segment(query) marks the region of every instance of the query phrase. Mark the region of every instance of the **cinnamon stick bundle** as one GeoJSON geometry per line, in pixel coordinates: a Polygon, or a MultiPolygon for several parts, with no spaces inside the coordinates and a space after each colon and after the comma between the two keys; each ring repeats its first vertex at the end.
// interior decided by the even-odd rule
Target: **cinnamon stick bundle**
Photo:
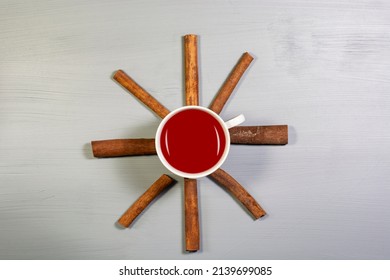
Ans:
{"type": "Polygon", "coordinates": [[[253,57],[247,52],[242,55],[240,59],[230,74],[217,94],[215,98],[209,108],[216,113],[219,114],[222,110],[224,106],[227,101],[240,80],[246,70],[249,66],[252,61],[253,61],[253,57]]]}
{"type": "Polygon", "coordinates": [[[94,157],[100,158],[113,157],[127,156],[150,155],[156,155],[155,139],[111,139],[113,140],[108,140],[92,141],[91,144],[94,157]]]}
{"type": "Polygon", "coordinates": [[[288,125],[272,125],[270,126],[238,126],[230,128],[229,132],[232,144],[240,144],[263,145],[284,145],[288,144],[288,125]]]}
{"type": "Polygon", "coordinates": [[[151,185],[144,194],[140,196],[128,210],[122,215],[118,221],[119,224],[125,227],[129,227],[136,218],[158,195],[168,187],[177,182],[174,179],[164,173],[160,178],[151,185]]]}
{"type": "Polygon", "coordinates": [[[159,116],[163,119],[170,111],[166,108],[158,101],[145,90],[140,86],[122,70],[118,70],[114,75],[113,78],[121,85],[131,93],[159,116]]]}
{"type": "Polygon", "coordinates": [[[208,175],[221,186],[227,190],[242,203],[253,216],[256,220],[257,219],[267,214],[266,213],[257,202],[235,179],[222,169],[219,169],[212,174],[208,175]]]}

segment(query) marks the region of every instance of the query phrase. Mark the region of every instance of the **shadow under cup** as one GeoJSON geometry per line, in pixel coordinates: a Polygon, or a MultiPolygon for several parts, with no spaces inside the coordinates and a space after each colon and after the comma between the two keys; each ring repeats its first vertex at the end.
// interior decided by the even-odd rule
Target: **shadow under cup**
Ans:
{"type": "Polygon", "coordinates": [[[158,156],[166,168],[178,176],[189,178],[199,178],[210,174],[220,167],[225,160],[229,151],[230,145],[230,137],[228,129],[224,121],[214,112],[206,108],[198,106],[185,106],[173,111],[164,118],[157,129],[156,138],[156,148],[158,156]]]}

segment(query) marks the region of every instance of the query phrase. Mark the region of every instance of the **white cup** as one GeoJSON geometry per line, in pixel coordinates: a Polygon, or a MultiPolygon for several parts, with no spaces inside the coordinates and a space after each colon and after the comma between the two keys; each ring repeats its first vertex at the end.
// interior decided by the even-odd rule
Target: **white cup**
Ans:
{"type": "MultiPolygon", "coordinates": [[[[230,149],[230,135],[228,129],[238,125],[245,121],[245,117],[241,114],[236,117],[225,122],[219,115],[207,108],[199,106],[184,106],[170,112],[161,122],[158,128],[156,133],[155,142],[157,154],[160,160],[165,167],[173,173],[182,177],[187,178],[198,178],[206,176],[212,173],[218,169],[222,165],[226,159],[230,149]],[[223,132],[225,145],[223,148],[222,153],[217,162],[209,168],[205,170],[201,170],[195,173],[191,173],[180,170],[175,167],[171,165],[165,157],[161,146],[164,141],[167,143],[168,140],[161,141],[161,135],[166,124],[175,116],[179,113],[188,110],[195,110],[199,110],[205,112],[215,119],[220,126],[220,128],[223,132]]],[[[220,142],[218,137],[218,148],[220,142]]],[[[219,136],[216,129],[217,137],[219,136]]],[[[166,138],[169,132],[165,136],[166,138]]],[[[192,161],[189,158],[188,161],[192,161]]]]}

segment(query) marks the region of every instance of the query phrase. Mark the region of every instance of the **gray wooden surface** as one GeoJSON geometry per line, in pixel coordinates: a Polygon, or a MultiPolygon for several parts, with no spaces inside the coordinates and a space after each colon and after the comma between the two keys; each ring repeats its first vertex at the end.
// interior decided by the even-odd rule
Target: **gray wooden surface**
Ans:
{"type": "Polygon", "coordinates": [[[0,259],[390,259],[390,3],[386,1],[155,1],[0,0],[0,259]],[[135,199],[165,170],[156,157],[93,159],[89,141],[112,138],[153,137],[160,120],[111,79],[113,71],[122,68],[171,110],[183,104],[183,59],[182,36],[188,33],[200,34],[201,104],[207,106],[242,53],[248,50],[256,59],[222,113],[225,119],[244,112],[247,125],[266,124],[290,124],[290,143],[286,146],[234,146],[223,168],[232,174],[267,210],[268,216],[256,222],[224,191],[206,178],[200,180],[200,194],[202,251],[192,254],[183,253],[183,184],[181,180],[149,207],[130,229],[119,229],[114,223],[135,199]]]}

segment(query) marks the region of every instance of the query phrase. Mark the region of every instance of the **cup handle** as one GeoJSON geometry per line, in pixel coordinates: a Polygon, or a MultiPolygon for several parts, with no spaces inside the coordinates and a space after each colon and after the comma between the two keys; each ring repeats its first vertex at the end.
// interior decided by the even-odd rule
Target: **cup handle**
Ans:
{"type": "Polygon", "coordinates": [[[245,121],[245,118],[243,114],[241,114],[225,122],[225,124],[227,127],[229,129],[233,127],[237,126],[245,121]]]}

